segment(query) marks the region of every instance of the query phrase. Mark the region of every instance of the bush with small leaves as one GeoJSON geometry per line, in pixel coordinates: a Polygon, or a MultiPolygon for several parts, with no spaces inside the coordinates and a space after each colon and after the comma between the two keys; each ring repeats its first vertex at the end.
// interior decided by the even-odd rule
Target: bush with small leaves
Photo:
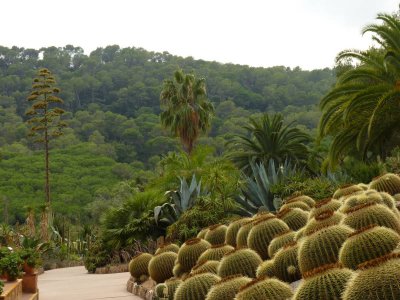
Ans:
{"type": "Polygon", "coordinates": [[[209,227],[204,239],[210,243],[212,245],[217,245],[222,244],[225,242],[225,238],[227,229],[227,225],[217,224],[209,227]]]}
{"type": "Polygon", "coordinates": [[[178,255],[174,252],[169,251],[167,252],[163,252],[152,257],[149,263],[148,267],[149,275],[155,282],[160,283],[174,276],[173,271],[174,265],[178,255]]]}
{"type": "Polygon", "coordinates": [[[257,252],[247,248],[241,248],[225,254],[220,263],[218,271],[218,275],[223,278],[228,276],[235,275],[240,275],[249,277],[254,278],[256,275],[256,271],[258,267],[262,262],[261,258],[257,252]]]}
{"type": "Polygon", "coordinates": [[[251,281],[251,279],[247,277],[244,277],[240,275],[232,275],[234,276],[229,276],[222,279],[213,286],[208,293],[205,300],[234,300],[236,294],[239,290],[241,286],[243,286],[251,281]]]}
{"type": "Polygon", "coordinates": [[[182,268],[187,272],[189,272],[196,264],[198,259],[202,253],[211,247],[210,243],[202,239],[198,238],[194,238],[187,241],[182,245],[178,253],[178,261],[182,268]]]}
{"type": "Polygon", "coordinates": [[[293,295],[290,285],[279,280],[274,278],[261,277],[253,280],[241,288],[237,294],[235,300],[259,300],[263,299],[280,300],[285,300],[290,299],[293,295]]]}
{"type": "Polygon", "coordinates": [[[221,279],[216,275],[211,273],[203,273],[190,276],[183,281],[178,287],[175,293],[174,300],[204,300],[208,292],[214,284],[215,284],[221,279]]]}

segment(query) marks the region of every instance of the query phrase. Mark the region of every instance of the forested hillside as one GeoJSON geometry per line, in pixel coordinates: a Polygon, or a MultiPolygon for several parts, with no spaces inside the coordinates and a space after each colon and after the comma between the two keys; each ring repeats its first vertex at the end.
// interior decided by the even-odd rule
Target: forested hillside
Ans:
{"type": "Polygon", "coordinates": [[[43,179],[39,176],[43,161],[35,146],[27,138],[28,127],[25,123],[25,113],[29,104],[26,100],[37,68],[46,67],[56,75],[57,83],[61,90],[60,96],[65,102],[66,118],[69,126],[64,136],[55,142],[56,148],[52,153],[53,199],[58,211],[78,219],[83,215],[88,218],[85,208],[93,201],[108,199],[103,194],[111,195],[114,185],[123,180],[132,180],[139,182],[149,175],[146,171],[154,167],[162,155],[181,146],[162,128],[159,121],[160,105],[159,99],[163,80],[171,76],[178,67],[206,78],[208,96],[214,105],[216,113],[209,136],[200,138],[200,143],[214,146],[217,154],[222,154],[227,140],[237,133],[244,133],[243,126],[251,115],[267,111],[281,111],[288,121],[296,121],[298,125],[313,133],[317,124],[320,114],[316,105],[336,80],[331,69],[304,71],[298,68],[292,69],[281,66],[270,68],[258,68],[183,58],[166,53],[156,53],[136,48],[120,48],[115,45],[97,49],[86,56],[81,48],[69,45],[62,48],[51,47],[38,50],[32,49],[0,47],[0,138],[0,198],[6,199],[0,209],[5,217],[8,210],[9,221],[23,220],[25,205],[42,204],[43,179]]]}

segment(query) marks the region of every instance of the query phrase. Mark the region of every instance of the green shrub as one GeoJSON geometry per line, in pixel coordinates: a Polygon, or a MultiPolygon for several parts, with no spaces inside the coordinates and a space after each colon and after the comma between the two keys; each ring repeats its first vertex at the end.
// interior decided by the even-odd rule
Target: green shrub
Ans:
{"type": "Polygon", "coordinates": [[[91,245],[85,257],[84,258],[84,265],[88,272],[93,274],[96,270],[96,268],[103,267],[107,265],[110,261],[111,259],[109,250],[107,249],[105,245],[102,241],[98,240],[91,245]]]}

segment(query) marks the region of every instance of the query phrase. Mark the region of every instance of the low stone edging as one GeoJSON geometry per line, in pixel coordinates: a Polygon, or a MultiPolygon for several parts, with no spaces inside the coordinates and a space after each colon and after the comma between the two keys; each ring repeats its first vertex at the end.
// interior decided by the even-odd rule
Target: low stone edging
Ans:
{"type": "Polygon", "coordinates": [[[128,272],[128,264],[121,264],[119,265],[106,266],[104,267],[96,268],[95,274],[106,274],[119,273],[128,272]]]}
{"type": "Polygon", "coordinates": [[[132,277],[131,276],[127,283],[127,291],[143,299],[147,300],[151,300],[155,299],[154,292],[153,287],[154,289],[155,283],[155,282],[151,280],[149,280],[141,284],[135,283],[132,277]]]}

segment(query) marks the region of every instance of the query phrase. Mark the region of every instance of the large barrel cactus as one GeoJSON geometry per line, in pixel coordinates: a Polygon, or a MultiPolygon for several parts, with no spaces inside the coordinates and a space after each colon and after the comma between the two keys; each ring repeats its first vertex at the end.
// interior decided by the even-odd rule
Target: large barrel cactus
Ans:
{"type": "Polygon", "coordinates": [[[179,263],[180,262],[175,262],[175,264],[173,268],[173,273],[174,277],[180,278],[184,276],[188,271],[183,268],[179,263]]]}
{"type": "Polygon", "coordinates": [[[129,264],[129,270],[132,277],[137,281],[139,281],[141,277],[149,275],[148,268],[149,263],[153,256],[151,254],[145,253],[139,253],[132,258],[129,264]]]}
{"type": "Polygon", "coordinates": [[[169,252],[169,251],[173,252],[178,253],[179,249],[179,246],[175,244],[171,243],[168,243],[161,246],[156,250],[155,255],[157,255],[164,252],[169,252]]]}
{"type": "Polygon", "coordinates": [[[190,276],[183,281],[178,287],[175,292],[174,300],[204,300],[208,292],[212,286],[221,279],[216,275],[211,273],[202,273],[190,276]]]}
{"type": "Polygon", "coordinates": [[[294,241],[295,236],[295,232],[291,230],[284,232],[275,236],[271,242],[268,247],[268,253],[269,257],[273,257],[277,251],[286,245],[294,241]]]}
{"type": "Polygon", "coordinates": [[[236,243],[237,247],[247,247],[247,241],[249,233],[253,225],[254,220],[252,219],[248,221],[243,223],[237,234],[237,238],[236,243]]]}
{"type": "Polygon", "coordinates": [[[212,246],[201,254],[197,262],[199,263],[203,261],[213,260],[218,261],[220,261],[225,254],[235,249],[233,247],[229,245],[222,244],[220,245],[214,245],[212,246]]]}
{"type": "Polygon", "coordinates": [[[204,228],[198,232],[197,237],[198,238],[204,239],[206,234],[208,231],[209,230],[208,227],[206,228],[204,228]]]}
{"type": "Polygon", "coordinates": [[[215,274],[217,274],[218,267],[220,263],[219,262],[219,261],[210,260],[208,261],[203,261],[197,264],[192,268],[191,275],[203,273],[208,272],[215,274]]]}
{"type": "Polygon", "coordinates": [[[370,188],[382,192],[386,192],[390,194],[390,195],[394,195],[398,193],[400,193],[400,178],[398,175],[391,173],[387,173],[387,174],[377,177],[372,180],[370,184],[370,188]]]}
{"type": "Polygon", "coordinates": [[[186,271],[190,271],[196,264],[198,259],[202,253],[211,247],[210,243],[202,239],[198,238],[194,238],[187,241],[182,245],[178,253],[178,261],[182,268],[186,271]]]}
{"type": "Polygon", "coordinates": [[[165,298],[165,294],[167,294],[167,291],[165,283],[160,283],[155,286],[154,291],[155,295],[159,298],[165,298]]]}
{"type": "Polygon", "coordinates": [[[290,285],[279,280],[274,278],[269,278],[261,277],[254,280],[242,287],[239,292],[236,296],[235,300],[259,300],[263,299],[280,300],[285,300],[290,299],[293,295],[290,285]]]}
{"type": "Polygon", "coordinates": [[[173,277],[165,281],[166,291],[168,296],[168,300],[173,300],[175,292],[178,287],[182,282],[182,280],[178,278],[173,277]]]}
{"type": "Polygon", "coordinates": [[[149,274],[152,279],[157,283],[161,283],[170,278],[174,276],[173,271],[174,265],[178,255],[174,252],[168,251],[170,252],[163,252],[152,257],[149,263],[148,268],[149,274]]]}
{"type": "Polygon", "coordinates": [[[298,262],[298,251],[299,247],[296,242],[292,242],[291,244],[287,245],[276,253],[273,260],[274,262],[274,273],[277,278],[283,281],[290,283],[301,279],[301,275],[298,262]]]}
{"type": "Polygon", "coordinates": [[[392,210],[395,208],[395,202],[394,198],[390,195],[386,193],[382,192],[378,192],[374,190],[368,190],[357,195],[353,196],[350,197],[345,200],[344,204],[341,208],[341,211],[346,211],[350,209],[359,205],[372,203],[381,204],[385,205],[392,210]]]}
{"type": "Polygon", "coordinates": [[[315,200],[308,196],[295,193],[295,194],[284,199],[284,203],[287,204],[288,204],[299,201],[307,204],[310,208],[314,206],[315,204],[315,200]]]}
{"type": "Polygon", "coordinates": [[[227,225],[217,224],[216,225],[210,226],[204,238],[207,241],[212,245],[214,245],[223,244],[225,241],[225,237],[227,229],[227,225]]]}
{"type": "Polygon", "coordinates": [[[226,232],[226,236],[225,243],[234,247],[238,246],[237,245],[236,240],[237,242],[237,235],[239,230],[242,226],[244,224],[252,220],[251,218],[241,218],[229,224],[229,225],[226,232]]]}
{"type": "Polygon", "coordinates": [[[304,228],[304,233],[305,235],[309,235],[323,228],[339,224],[342,220],[344,217],[344,215],[336,211],[328,210],[327,211],[323,211],[321,212],[313,218],[309,220],[307,224],[304,228]]]}
{"type": "Polygon", "coordinates": [[[276,277],[275,272],[275,268],[274,261],[272,258],[271,260],[267,260],[262,262],[258,267],[256,271],[256,277],[268,277],[273,278],[271,277],[276,277]]]}
{"type": "Polygon", "coordinates": [[[310,212],[309,217],[310,220],[312,218],[324,211],[330,210],[332,211],[336,211],[341,207],[342,203],[342,202],[336,199],[330,198],[326,198],[316,203],[310,212]]]}
{"type": "Polygon", "coordinates": [[[363,188],[357,185],[352,184],[348,184],[342,186],[334,192],[333,197],[335,199],[339,199],[345,196],[348,196],[353,194],[359,192],[363,191],[363,188]]]}
{"type": "Polygon", "coordinates": [[[256,271],[258,267],[262,262],[261,257],[254,251],[250,249],[246,248],[241,248],[225,254],[220,263],[218,271],[218,275],[223,278],[228,276],[235,275],[240,275],[249,277],[254,278],[256,275],[256,271]]]}
{"type": "Polygon", "coordinates": [[[213,286],[208,293],[205,300],[234,300],[237,292],[239,291],[240,287],[245,285],[251,281],[250,278],[239,275],[229,276],[222,279],[213,286]]]}
{"type": "Polygon", "coordinates": [[[296,231],[301,228],[305,226],[308,220],[309,214],[308,212],[303,210],[299,208],[287,208],[285,209],[280,211],[277,215],[277,217],[283,221],[288,225],[291,230],[296,231]]]}

